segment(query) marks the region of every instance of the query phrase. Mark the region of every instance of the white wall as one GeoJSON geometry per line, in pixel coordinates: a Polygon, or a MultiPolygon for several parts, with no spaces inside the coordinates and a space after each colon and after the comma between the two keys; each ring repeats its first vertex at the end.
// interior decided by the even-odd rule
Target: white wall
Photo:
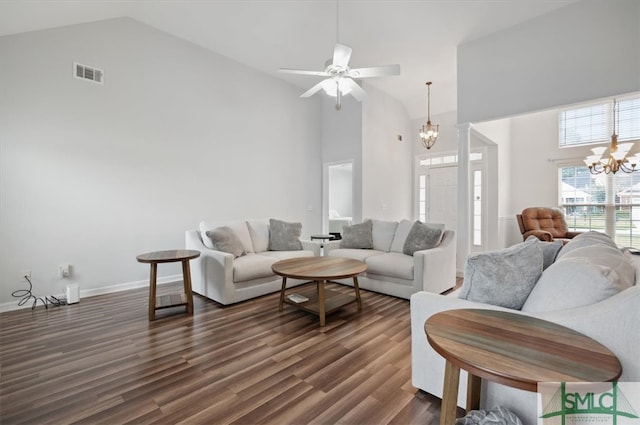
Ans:
{"type": "Polygon", "coordinates": [[[636,0],[582,0],[514,27],[459,46],[457,71],[458,81],[458,122],[478,122],[520,114],[640,90],[640,3],[636,0]]]}
{"type": "Polygon", "coordinates": [[[362,209],[364,217],[387,220],[413,219],[412,199],[413,187],[413,171],[411,122],[403,105],[385,93],[369,85],[364,85],[367,95],[363,102],[362,111],[362,128],[363,188],[362,209]],[[402,135],[402,141],[398,141],[398,135],[402,135]]]}
{"type": "MultiPolygon", "coordinates": [[[[135,262],[136,255],[148,251],[184,247],[184,230],[196,227],[201,220],[271,217],[301,221],[306,235],[320,228],[321,131],[319,99],[298,99],[300,89],[130,19],[117,19],[0,38],[0,113],[2,120],[0,139],[0,224],[1,232],[0,303],[16,303],[10,292],[26,286],[19,278],[24,270],[31,270],[36,295],[60,294],[68,282],[78,282],[83,296],[120,284],[147,284],[149,266],[135,262]],[[105,69],[105,85],[101,86],[72,78],[72,61],[105,69]],[[72,264],[72,280],[59,280],[56,274],[59,263],[72,264]]],[[[172,264],[159,267],[160,278],[179,274],[179,268],[172,264]]]]}

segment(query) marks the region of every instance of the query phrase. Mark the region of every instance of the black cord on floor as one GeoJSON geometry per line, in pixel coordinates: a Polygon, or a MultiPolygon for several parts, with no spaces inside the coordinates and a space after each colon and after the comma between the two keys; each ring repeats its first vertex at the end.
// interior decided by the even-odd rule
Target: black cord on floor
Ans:
{"type": "Polygon", "coordinates": [[[12,292],[12,296],[20,299],[17,306],[22,306],[33,299],[32,310],[36,308],[38,301],[40,301],[48,310],[48,304],[55,306],[63,306],[67,304],[65,299],[60,299],[52,295],[51,296],[39,297],[34,296],[32,293],[33,286],[31,281],[28,276],[24,276],[29,285],[29,289],[23,289],[17,290],[12,292]]]}

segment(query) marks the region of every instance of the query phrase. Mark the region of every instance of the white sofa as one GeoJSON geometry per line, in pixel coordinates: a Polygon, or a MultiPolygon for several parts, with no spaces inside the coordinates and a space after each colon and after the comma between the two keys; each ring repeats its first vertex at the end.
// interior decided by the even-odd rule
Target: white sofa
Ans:
{"type": "MultiPolygon", "coordinates": [[[[459,290],[446,296],[425,292],[418,292],[411,297],[412,367],[412,382],[414,387],[442,398],[445,360],[432,349],[425,336],[424,323],[431,315],[444,310],[467,308],[477,308],[503,310],[537,317],[569,327],[598,341],[614,352],[622,364],[623,371],[619,382],[640,382],[640,342],[637,335],[640,324],[640,285],[634,284],[637,280],[634,275],[632,286],[596,302],[580,306],[580,298],[594,295],[595,291],[588,294],[581,294],[577,291],[566,292],[558,288],[558,297],[548,297],[549,311],[521,311],[458,298],[459,290]],[[564,301],[575,307],[558,308],[564,301]],[[560,294],[573,293],[569,301],[560,294]]],[[[537,425],[537,394],[516,389],[483,380],[481,392],[481,408],[488,409],[498,406],[506,407],[518,415],[524,425],[537,425]]],[[[586,258],[574,258],[571,263],[561,259],[559,254],[559,259],[544,271],[551,280],[545,281],[559,286],[563,285],[581,287],[587,282],[584,270],[569,270],[573,267],[589,268],[586,258]],[[565,264],[564,278],[553,281],[553,272],[557,273],[558,265],[562,260],[565,264]],[[569,276],[573,271],[575,278],[569,276]]],[[[458,405],[464,408],[466,399],[467,373],[461,370],[458,405]]],[[[543,291],[531,292],[522,310],[527,310],[527,302],[532,298],[537,298],[538,309],[545,300],[539,298],[543,291]]],[[[632,273],[640,268],[640,256],[625,255],[632,265],[632,273]]],[[[602,257],[596,260],[603,270],[602,257]]],[[[533,290],[543,281],[541,276],[533,290]]],[[[575,243],[571,241],[560,252],[575,243]]],[[[613,271],[621,272],[619,267],[613,271]]],[[[611,269],[602,273],[611,273],[611,269]]]]}
{"type": "MultiPolygon", "coordinates": [[[[281,287],[282,278],[272,272],[271,265],[277,261],[290,258],[316,256],[320,254],[320,245],[315,242],[301,240],[302,249],[289,251],[269,251],[269,219],[255,219],[212,224],[202,222],[199,230],[186,230],[185,235],[185,248],[201,251],[200,257],[191,261],[192,288],[194,292],[225,305],[231,304],[278,291],[281,287]],[[207,229],[211,230],[223,226],[231,227],[244,246],[245,254],[236,258],[232,254],[207,247],[203,241],[207,229]]],[[[287,287],[299,285],[305,281],[293,279],[287,279],[287,287]]]]}
{"type": "MultiPolygon", "coordinates": [[[[342,241],[329,241],[324,244],[325,255],[332,256],[350,258],[365,262],[368,267],[366,272],[358,278],[360,288],[407,299],[414,293],[421,291],[441,293],[455,286],[456,274],[455,258],[456,254],[456,244],[455,231],[445,230],[441,242],[434,248],[415,252],[413,256],[403,254],[403,245],[414,222],[407,220],[397,221],[385,221],[372,219],[373,249],[363,249],[341,248],[342,241]]],[[[353,285],[352,279],[345,279],[336,281],[342,284],[353,285]]]]}

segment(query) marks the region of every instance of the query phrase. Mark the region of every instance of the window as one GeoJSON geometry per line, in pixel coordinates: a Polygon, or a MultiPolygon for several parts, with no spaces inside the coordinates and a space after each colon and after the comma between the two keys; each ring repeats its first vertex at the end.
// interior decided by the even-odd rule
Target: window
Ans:
{"type": "MultiPolygon", "coordinates": [[[[559,147],[567,147],[603,143],[608,142],[613,131],[612,115],[613,101],[588,105],[578,108],[564,110],[559,113],[559,147]]],[[[618,99],[616,128],[619,141],[640,140],[640,96],[636,96],[618,99]]]]}
{"type": "Polygon", "coordinates": [[[625,173],[592,175],[586,166],[570,166],[560,168],[560,205],[564,210],[569,230],[581,231],[596,230],[611,235],[619,246],[632,246],[640,249],[640,173],[625,173]]]}

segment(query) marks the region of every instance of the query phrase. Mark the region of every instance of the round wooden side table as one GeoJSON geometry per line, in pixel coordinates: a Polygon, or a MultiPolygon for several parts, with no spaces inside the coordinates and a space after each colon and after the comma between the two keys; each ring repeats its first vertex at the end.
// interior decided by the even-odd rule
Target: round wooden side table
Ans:
{"type": "Polygon", "coordinates": [[[193,296],[192,292],[189,261],[200,256],[200,252],[196,250],[166,250],[146,253],[136,256],[138,262],[150,264],[149,303],[149,321],[155,320],[155,310],[178,306],[186,306],[187,313],[193,315],[193,296]],[[184,293],[178,294],[172,294],[156,297],[157,264],[162,263],[168,263],[170,262],[181,262],[182,264],[184,293]]]}
{"type": "Polygon", "coordinates": [[[601,344],[585,335],[558,324],[533,317],[504,311],[481,309],[456,309],[436,313],[427,319],[424,326],[428,342],[446,360],[440,423],[446,425],[454,424],[456,409],[460,368],[468,371],[467,411],[479,409],[480,393],[480,379],[485,379],[522,390],[535,392],[539,382],[607,382],[615,380],[621,375],[622,366],[615,354],[601,344]]]}

